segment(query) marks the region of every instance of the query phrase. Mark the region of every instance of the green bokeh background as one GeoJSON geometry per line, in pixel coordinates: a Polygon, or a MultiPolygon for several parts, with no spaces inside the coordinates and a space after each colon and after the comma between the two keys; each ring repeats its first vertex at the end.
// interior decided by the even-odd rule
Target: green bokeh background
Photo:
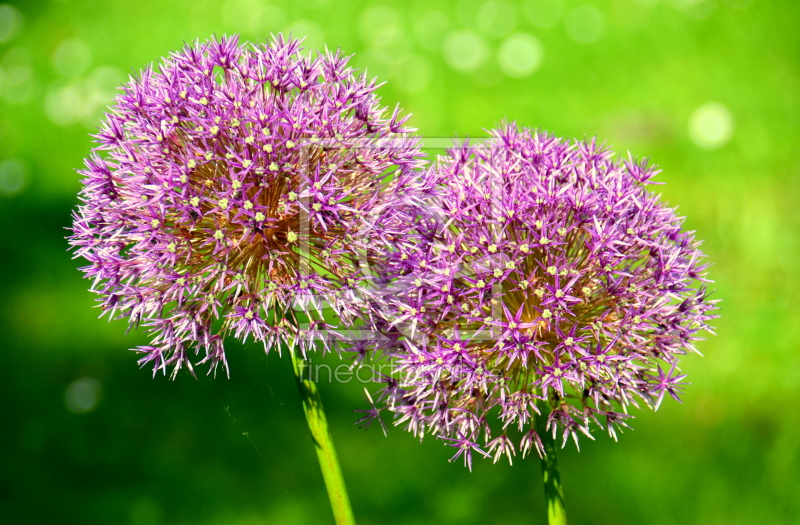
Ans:
{"type": "MultiPolygon", "coordinates": [[[[239,33],[249,41],[265,41],[271,32],[292,31],[314,47],[324,44],[355,54],[354,63],[389,82],[378,91],[388,105],[399,104],[413,114],[411,122],[427,137],[479,136],[506,117],[568,137],[598,136],[619,151],[649,157],[663,168],[658,189],[705,241],[723,317],[715,322],[718,335],[699,345],[705,357],[689,356],[682,361],[692,383],[681,405],[670,400],[656,413],[641,411],[618,443],[599,433],[595,442],[584,439],[580,453],[569,445],[560,456],[570,519],[572,524],[800,524],[800,311],[798,299],[800,169],[796,157],[800,135],[800,4],[792,0],[580,0],[511,2],[355,1],[262,2],[255,0],[145,2],[76,0],[52,2],[30,0],[0,9],[0,295],[0,340],[3,362],[0,446],[0,515],[5,523],[176,524],[333,523],[287,359],[265,355],[260,347],[230,345],[231,379],[184,376],[173,382],[138,369],[129,348],[145,340],[140,333],[125,334],[125,323],[101,321],[64,240],[81,178],[75,173],[91,146],[90,136],[115,85],[182,43],[214,34],[239,33]],[[537,70],[521,78],[507,76],[509,53],[500,52],[509,34],[533,35],[543,51],[537,70]]],[[[363,407],[362,384],[320,385],[358,520],[363,524],[415,524],[542,523],[544,514],[539,462],[530,458],[509,465],[479,460],[472,474],[459,463],[447,463],[452,450],[431,439],[421,443],[401,430],[358,429],[353,408],[363,407]]]]}

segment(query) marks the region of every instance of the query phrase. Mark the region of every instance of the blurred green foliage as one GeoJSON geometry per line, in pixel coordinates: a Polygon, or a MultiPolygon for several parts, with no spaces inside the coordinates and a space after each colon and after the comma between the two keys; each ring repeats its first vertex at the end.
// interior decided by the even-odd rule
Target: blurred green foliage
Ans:
{"type": "MultiPolygon", "coordinates": [[[[705,357],[689,356],[682,362],[692,384],[681,405],[668,401],[657,414],[641,410],[618,444],[599,433],[596,441],[583,440],[581,453],[569,445],[560,456],[572,524],[800,523],[800,309],[794,304],[798,296],[800,168],[795,156],[800,135],[800,4],[787,0],[579,0],[341,1],[177,0],[162,2],[28,0],[0,6],[0,224],[4,224],[0,255],[0,329],[5,375],[0,386],[4,420],[0,437],[0,514],[4,522],[155,525],[162,524],[331,523],[330,512],[287,359],[230,343],[231,379],[184,376],[173,382],[138,369],[129,348],[144,341],[140,333],[125,334],[124,322],[101,322],[64,240],[80,182],[76,172],[91,147],[90,136],[117,84],[185,41],[239,32],[244,40],[265,41],[271,32],[293,32],[314,47],[325,45],[355,54],[354,63],[388,81],[379,91],[388,105],[398,104],[414,114],[411,122],[427,137],[476,136],[506,118],[570,137],[596,136],[620,151],[650,157],[663,168],[660,188],[704,240],[722,309],[715,336],[699,346],[705,357]]],[[[357,429],[352,409],[364,406],[361,383],[320,385],[358,520],[363,524],[536,523],[544,515],[538,460],[517,460],[512,467],[478,460],[474,473],[446,461],[452,450],[431,439],[421,444],[402,430],[357,429]]]]}

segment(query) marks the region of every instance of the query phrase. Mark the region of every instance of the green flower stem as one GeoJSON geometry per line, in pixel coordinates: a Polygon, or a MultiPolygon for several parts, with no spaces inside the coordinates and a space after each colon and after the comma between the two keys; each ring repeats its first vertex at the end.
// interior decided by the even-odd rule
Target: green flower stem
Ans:
{"type": "Polygon", "coordinates": [[[317,386],[311,379],[308,362],[292,348],[290,352],[293,370],[300,395],[309,429],[310,429],[335,519],[336,525],[356,525],[342,474],[333,443],[317,386]]]}
{"type": "Polygon", "coordinates": [[[545,454],[541,461],[548,520],[548,525],[567,525],[564,503],[563,490],[558,466],[556,444],[551,431],[546,431],[547,421],[547,415],[550,410],[546,403],[540,403],[538,407],[542,415],[535,418],[536,431],[542,442],[545,454]]]}

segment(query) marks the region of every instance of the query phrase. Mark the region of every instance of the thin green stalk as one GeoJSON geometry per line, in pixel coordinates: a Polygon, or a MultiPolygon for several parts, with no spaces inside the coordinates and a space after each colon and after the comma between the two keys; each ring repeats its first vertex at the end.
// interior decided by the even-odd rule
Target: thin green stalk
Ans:
{"type": "Polygon", "coordinates": [[[290,352],[293,370],[300,395],[309,429],[310,429],[334,516],[337,525],[355,525],[355,522],[341,470],[330,433],[317,386],[312,380],[309,371],[309,363],[292,348],[290,352]]]}
{"type": "Polygon", "coordinates": [[[547,415],[550,410],[546,403],[539,403],[539,408],[541,415],[535,417],[536,431],[542,442],[545,454],[541,461],[548,520],[548,525],[567,525],[565,509],[562,484],[558,466],[556,444],[551,431],[546,431],[547,421],[547,415]]]}

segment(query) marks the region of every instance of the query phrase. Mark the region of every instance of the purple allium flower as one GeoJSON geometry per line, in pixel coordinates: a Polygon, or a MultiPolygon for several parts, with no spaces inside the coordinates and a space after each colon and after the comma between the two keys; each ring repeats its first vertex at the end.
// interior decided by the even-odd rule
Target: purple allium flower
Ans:
{"type": "Polygon", "coordinates": [[[362,310],[358,291],[366,279],[359,265],[394,239],[419,186],[420,149],[397,111],[387,116],[374,93],[376,82],[353,72],[346,57],[328,51],[315,57],[301,54],[300,41],[277,36],[269,45],[240,46],[234,37],[191,45],[163,60],[157,71],[149,67],[124,87],[95,138],[99,145],[86,162],[85,179],[70,241],[77,255],[90,261],[84,270],[108,315],[129,319],[131,325],[142,325],[153,334],[151,345],[140,347],[142,365],[151,362],[155,369],[192,367],[192,353],[214,368],[221,362],[228,369],[222,342],[227,335],[263,341],[266,349],[299,339],[304,353],[301,322],[311,334],[333,329],[332,318],[321,311],[328,304],[347,326],[362,310]]]}
{"type": "Polygon", "coordinates": [[[542,413],[554,435],[559,431],[564,442],[579,431],[589,437],[592,421],[616,438],[616,427],[625,426],[628,406],[642,404],[657,408],[666,392],[677,400],[682,377],[676,368],[679,356],[695,350],[696,332],[707,329],[716,301],[707,299],[705,265],[693,233],[681,229],[683,220],[646,188],[658,171],[642,162],[613,160],[611,152],[592,141],[571,143],[546,134],[509,125],[495,131],[485,145],[456,147],[429,169],[443,182],[439,199],[441,221],[428,246],[413,247],[393,260],[404,294],[394,293],[395,327],[405,327],[401,343],[388,351],[397,372],[378,397],[396,417],[396,422],[421,437],[427,432],[450,441],[469,462],[472,449],[497,458],[535,449],[542,455],[542,442],[535,429],[534,417],[542,413]],[[481,437],[486,444],[486,453],[477,446],[481,437]]]}

